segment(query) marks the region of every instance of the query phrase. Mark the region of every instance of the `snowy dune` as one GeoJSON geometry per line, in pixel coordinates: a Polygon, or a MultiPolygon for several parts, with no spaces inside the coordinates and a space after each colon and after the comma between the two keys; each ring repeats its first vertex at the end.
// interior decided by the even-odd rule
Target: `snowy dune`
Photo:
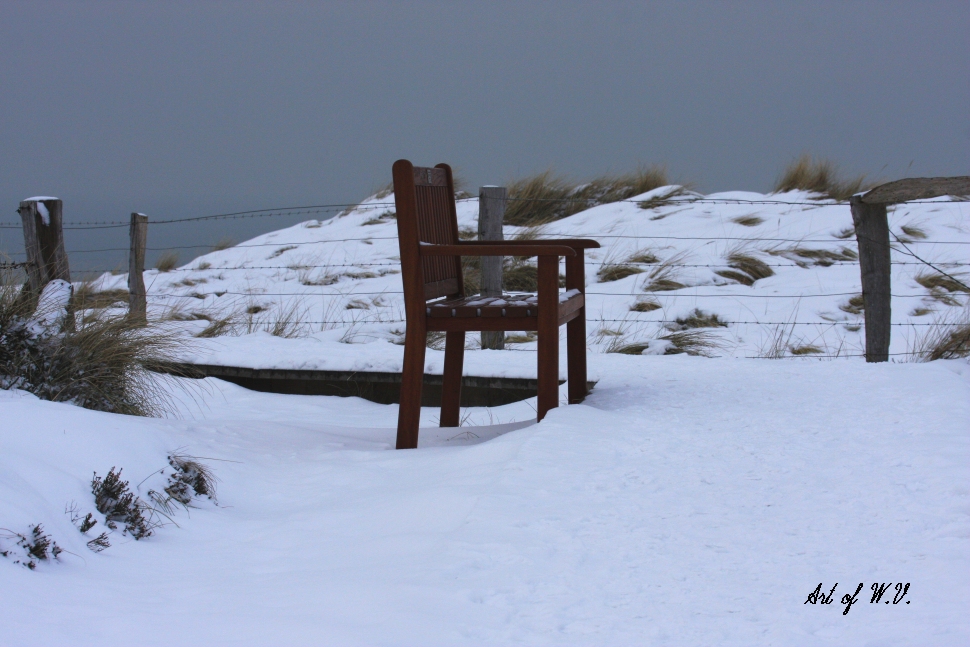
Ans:
{"type": "MultiPolygon", "coordinates": [[[[618,338],[627,343],[648,342],[668,333],[697,309],[728,324],[705,330],[717,341],[716,356],[756,357],[771,353],[778,340],[785,356],[795,351],[826,356],[856,356],[864,352],[861,311],[848,302],[861,293],[859,266],[852,258],[856,249],[849,207],[801,192],[767,195],[745,192],[679,196],[661,207],[642,209],[638,202],[672,191],[665,187],[624,202],[601,205],[542,227],[542,237],[591,237],[601,242],[603,249],[587,251],[587,309],[590,352],[601,352],[618,338]],[[746,286],[732,277],[731,253],[747,255],[767,265],[774,274],[746,286]],[[618,263],[649,251],[659,262],[635,266],[644,271],[612,282],[597,277],[604,263],[618,263]],[[648,291],[660,266],[672,264],[666,277],[685,287],[663,291],[648,291]],[[650,312],[631,312],[632,305],[647,301],[660,307],[650,312]]],[[[258,237],[225,250],[205,254],[173,272],[146,272],[150,309],[159,315],[178,307],[183,316],[233,317],[236,335],[205,342],[192,359],[205,363],[240,364],[260,368],[324,368],[336,370],[393,370],[403,359],[403,347],[387,345],[401,339],[403,308],[392,195],[367,200],[354,210],[325,222],[310,221],[258,237]],[[273,353],[253,352],[264,340],[246,340],[244,333],[272,327],[286,312],[307,323],[300,330],[305,340],[278,345],[273,353]]],[[[910,249],[948,272],[963,273],[970,260],[970,203],[943,198],[899,206],[889,212],[891,228],[910,249]]],[[[904,360],[934,322],[952,317],[965,296],[927,289],[914,280],[921,273],[933,273],[894,242],[893,265],[893,332],[890,352],[904,360]]],[[[477,231],[477,199],[458,201],[459,226],[467,231],[477,231]]],[[[468,353],[466,371],[503,371],[503,365],[468,353]]],[[[102,289],[126,288],[126,275],[104,275],[95,284],[102,289]]],[[[209,324],[202,319],[185,323],[187,330],[198,333],[209,324]]],[[[430,354],[428,372],[440,372],[440,359],[430,354]]],[[[522,234],[523,228],[506,226],[506,238],[522,234]]],[[[536,344],[522,343],[515,348],[534,351],[536,344]]]]}

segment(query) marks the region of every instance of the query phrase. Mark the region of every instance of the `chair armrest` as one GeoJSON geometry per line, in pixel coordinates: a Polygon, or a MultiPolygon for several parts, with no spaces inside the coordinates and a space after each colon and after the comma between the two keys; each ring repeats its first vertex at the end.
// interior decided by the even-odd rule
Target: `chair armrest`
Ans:
{"type": "Polygon", "coordinates": [[[573,248],[563,245],[507,245],[499,241],[490,241],[498,244],[485,244],[468,243],[457,245],[445,245],[421,243],[419,247],[420,256],[551,256],[570,257],[578,255],[573,248]]]}
{"type": "Polygon", "coordinates": [[[566,246],[576,249],[600,248],[601,246],[597,241],[590,239],[543,239],[541,240],[514,240],[492,241],[459,241],[458,245],[513,245],[517,246],[534,245],[557,245],[566,246]]]}

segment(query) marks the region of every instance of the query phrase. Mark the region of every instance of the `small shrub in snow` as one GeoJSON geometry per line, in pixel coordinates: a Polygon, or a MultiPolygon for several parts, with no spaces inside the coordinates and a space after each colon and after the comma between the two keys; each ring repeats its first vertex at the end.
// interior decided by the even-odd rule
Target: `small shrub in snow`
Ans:
{"type": "MultiPolygon", "coordinates": [[[[65,510],[65,513],[69,514],[72,522],[82,534],[85,534],[98,523],[93,514],[89,513],[82,518],[76,502],[72,502],[65,510]]],[[[94,552],[98,553],[109,547],[110,543],[106,532],[102,532],[100,535],[90,540],[86,543],[87,547],[94,552]]]]}
{"type": "Polygon", "coordinates": [[[87,547],[95,553],[99,553],[111,546],[106,532],[102,532],[100,535],[91,540],[86,543],[87,547]]]}
{"type": "Polygon", "coordinates": [[[65,513],[69,515],[73,525],[75,525],[82,534],[86,534],[88,530],[95,526],[97,522],[92,513],[88,513],[82,519],[79,507],[76,502],[73,502],[66,506],[65,513]]]}
{"type": "Polygon", "coordinates": [[[173,471],[169,476],[169,483],[165,488],[165,492],[174,500],[186,506],[190,503],[194,496],[204,496],[214,500],[216,479],[211,469],[195,458],[176,453],[169,456],[168,461],[173,471]]]}
{"type": "Polygon", "coordinates": [[[117,529],[117,523],[124,523],[124,532],[129,533],[137,540],[151,536],[160,523],[145,517],[144,512],[149,507],[128,490],[128,482],[121,480],[121,469],[116,474],[114,466],[103,479],[94,474],[91,484],[97,510],[106,516],[106,525],[112,529],[117,529]]]}
{"type": "MultiPolygon", "coordinates": [[[[51,558],[57,558],[62,550],[43,529],[42,524],[35,524],[26,535],[3,528],[8,534],[6,538],[15,540],[16,546],[23,550],[24,556],[20,559],[14,559],[14,563],[21,564],[32,570],[36,568],[38,560],[45,561],[51,558]]],[[[9,558],[14,551],[10,549],[0,550],[0,556],[9,558]]]]}

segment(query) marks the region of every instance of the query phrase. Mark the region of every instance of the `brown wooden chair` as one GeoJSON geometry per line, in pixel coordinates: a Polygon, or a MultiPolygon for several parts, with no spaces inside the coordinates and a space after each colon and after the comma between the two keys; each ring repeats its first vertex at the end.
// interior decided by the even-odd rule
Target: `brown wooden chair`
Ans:
{"type": "Polygon", "coordinates": [[[458,427],[465,331],[538,331],[538,394],[537,417],[540,421],[549,410],[558,406],[558,380],[559,326],[567,324],[568,403],[580,403],[587,394],[584,249],[601,247],[594,240],[466,241],[459,240],[452,171],[447,164],[439,164],[433,168],[415,167],[405,159],[392,165],[406,316],[405,347],[396,448],[417,448],[427,332],[446,331],[446,340],[440,427],[458,427]],[[461,263],[461,256],[538,256],[538,295],[519,294],[493,298],[465,295],[461,263]],[[559,293],[559,257],[566,257],[566,292],[559,293]]]}

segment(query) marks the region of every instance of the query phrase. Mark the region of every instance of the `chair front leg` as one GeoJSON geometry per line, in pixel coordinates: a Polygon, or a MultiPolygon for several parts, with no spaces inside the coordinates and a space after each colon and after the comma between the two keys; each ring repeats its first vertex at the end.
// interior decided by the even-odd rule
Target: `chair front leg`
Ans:
{"type": "Polygon", "coordinates": [[[459,422],[461,386],[465,337],[465,331],[446,332],[446,341],[440,417],[440,427],[459,427],[459,422]]]}
{"type": "Polygon", "coordinates": [[[538,386],[537,409],[537,419],[541,421],[549,410],[558,406],[558,353],[559,349],[558,328],[558,256],[540,256],[538,262],[538,341],[537,376],[538,386]]]}
{"type": "Polygon", "coordinates": [[[408,322],[405,337],[404,362],[403,364],[396,449],[417,448],[418,440],[426,346],[426,323],[422,320],[415,317],[416,321],[408,322]]]}

